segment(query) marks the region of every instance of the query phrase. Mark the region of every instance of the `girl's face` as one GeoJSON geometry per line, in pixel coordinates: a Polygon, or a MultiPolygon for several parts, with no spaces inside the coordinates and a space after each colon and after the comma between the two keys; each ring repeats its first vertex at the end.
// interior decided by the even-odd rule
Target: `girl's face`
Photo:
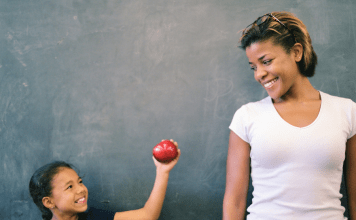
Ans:
{"type": "Polygon", "coordinates": [[[73,215],[86,211],[87,207],[88,191],[84,184],[83,184],[82,180],[73,169],[67,168],[61,168],[60,173],[56,174],[52,181],[52,196],[50,197],[55,207],[56,208],[52,209],[54,215],[62,216],[73,215]]]}
{"type": "Polygon", "coordinates": [[[270,97],[275,101],[277,101],[284,96],[295,92],[296,87],[298,79],[302,76],[296,63],[300,60],[301,55],[293,49],[291,50],[290,55],[286,53],[282,46],[274,45],[271,40],[266,40],[268,41],[254,43],[246,48],[246,54],[249,60],[249,63],[254,72],[254,76],[256,81],[260,83],[266,90],[270,97]]]}

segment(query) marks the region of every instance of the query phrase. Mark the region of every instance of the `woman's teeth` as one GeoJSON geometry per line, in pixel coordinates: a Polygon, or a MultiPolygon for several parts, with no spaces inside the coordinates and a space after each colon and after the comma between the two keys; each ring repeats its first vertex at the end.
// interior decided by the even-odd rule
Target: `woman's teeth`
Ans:
{"type": "Polygon", "coordinates": [[[265,89],[266,88],[270,88],[278,79],[279,78],[275,78],[275,79],[264,84],[265,89]]]}

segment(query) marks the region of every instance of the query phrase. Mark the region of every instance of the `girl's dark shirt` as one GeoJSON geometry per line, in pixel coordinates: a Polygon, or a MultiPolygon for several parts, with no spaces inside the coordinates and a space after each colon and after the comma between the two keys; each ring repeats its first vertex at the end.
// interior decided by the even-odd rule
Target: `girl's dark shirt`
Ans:
{"type": "Polygon", "coordinates": [[[113,220],[115,215],[115,212],[114,212],[103,210],[93,208],[89,208],[86,212],[78,214],[80,215],[77,216],[79,216],[78,220],[113,220]]]}

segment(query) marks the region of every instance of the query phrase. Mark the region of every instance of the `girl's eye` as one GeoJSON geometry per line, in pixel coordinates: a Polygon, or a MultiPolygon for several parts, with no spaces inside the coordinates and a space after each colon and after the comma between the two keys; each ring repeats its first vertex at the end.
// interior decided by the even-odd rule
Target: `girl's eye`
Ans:
{"type": "Polygon", "coordinates": [[[83,182],[83,180],[80,180],[79,183],[82,184],[83,182]]]}
{"type": "Polygon", "coordinates": [[[69,189],[73,188],[72,187],[72,185],[70,185],[66,188],[69,189]]]}
{"type": "Polygon", "coordinates": [[[251,70],[256,71],[257,67],[255,66],[251,66],[251,70]]]}

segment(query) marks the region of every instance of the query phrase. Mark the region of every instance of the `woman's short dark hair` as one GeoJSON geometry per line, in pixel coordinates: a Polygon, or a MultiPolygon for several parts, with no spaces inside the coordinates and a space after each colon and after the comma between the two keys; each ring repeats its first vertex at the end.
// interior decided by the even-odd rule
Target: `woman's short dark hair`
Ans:
{"type": "Polygon", "coordinates": [[[59,172],[61,168],[68,168],[73,169],[73,166],[65,162],[61,161],[54,161],[54,162],[47,164],[43,166],[37,170],[35,172],[32,176],[29,184],[29,188],[30,194],[34,202],[40,210],[42,214],[42,218],[45,220],[50,220],[52,217],[52,212],[47,208],[43,205],[42,200],[45,197],[52,195],[52,181],[55,175],[59,172]]]}
{"type": "Polygon", "coordinates": [[[275,45],[279,45],[283,47],[285,51],[289,54],[292,48],[296,42],[301,44],[303,47],[303,55],[301,60],[298,65],[300,71],[304,76],[311,77],[315,74],[315,68],[317,64],[317,56],[313,48],[311,39],[309,34],[304,23],[293,14],[289,12],[273,12],[269,14],[274,15],[272,16],[266,16],[264,21],[258,24],[258,21],[261,17],[254,22],[249,26],[243,30],[243,33],[240,39],[240,47],[245,50],[252,44],[256,42],[261,42],[271,40],[275,45]],[[279,20],[281,23],[280,23],[274,19],[273,16],[279,20]],[[284,26],[282,24],[283,22],[284,26]]]}

